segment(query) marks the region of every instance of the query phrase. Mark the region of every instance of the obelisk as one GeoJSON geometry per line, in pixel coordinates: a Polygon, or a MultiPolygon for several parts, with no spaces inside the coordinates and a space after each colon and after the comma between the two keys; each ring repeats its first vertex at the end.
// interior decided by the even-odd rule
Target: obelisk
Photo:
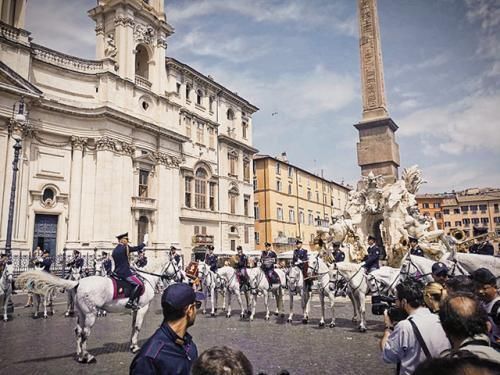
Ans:
{"type": "Polygon", "coordinates": [[[364,177],[372,172],[376,175],[383,175],[386,183],[394,182],[398,177],[398,169],[400,162],[398,145],[395,141],[395,131],[399,128],[389,116],[386,103],[380,35],[376,0],[358,0],[359,36],[363,108],[362,119],[359,123],[354,125],[359,132],[359,140],[357,147],[358,164],[361,168],[361,172],[364,177]]]}

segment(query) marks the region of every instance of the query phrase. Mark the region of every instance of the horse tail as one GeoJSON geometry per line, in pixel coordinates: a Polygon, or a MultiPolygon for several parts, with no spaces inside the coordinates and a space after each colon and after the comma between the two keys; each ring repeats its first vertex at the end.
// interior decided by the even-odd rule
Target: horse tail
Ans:
{"type": "Polygon", "coordinates": [[[16,280],[16,284],[23,288],[27,289],[36,294],[47,295],[57,289],[73,289],[77,287],[79,283],[79,281],[68,280],[60,278],[44,271],[28,271],[19,275],[16,280]]]}

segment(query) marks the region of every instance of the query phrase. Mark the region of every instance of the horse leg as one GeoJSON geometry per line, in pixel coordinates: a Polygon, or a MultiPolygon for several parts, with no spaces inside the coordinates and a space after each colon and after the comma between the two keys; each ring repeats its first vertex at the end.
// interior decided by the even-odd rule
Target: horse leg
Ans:
{"type": "Polygon", "coordinates": [[[67,310],[65,313],[65,317],[70,317],[74,312],[74,290],[69,290],[67,293],[67,310]]]}
{"type": "MultiPolygon", "coordinates": [[[[229,318],[231,317],[232,308],[231,307],[231,303],[232,293],[228,292],[230,291],[228,289],[224,295],[223,311],[225,311],[226,307],[226,294],[227,296],[227,308],[226,317],[229,318]]],[[[241,301],[241,296],[240,299],[241,301]]]]}
{"type": "Polygon", "coordinates": [[[216,292],[217,294],[215,287],[211,287],[211,300],[210,298],[211,306],[211,317],[215,317],[215,307],[217,299],[216,292]]]}
{"type": "Polygon", "coordinates": [[[90,363],[95,361],[95,357],[87,351],[87,342],[90,335],[91,329],[95,323],[96,319],[96,315],[94,311],[90,313],[86,314],[85,319],[85,324],[84,324],[81,337],[82,337],[81,342],[81,361],[79,362],[86,363],[90,363]]]}
{"type": "Polygon", "coordinates": [[[287,320],[287,323],[292,323],[293,317],[293,297],[294,293],[291,290],[291,288],[289,288],[289,312],[290,310],[289,316],[287,320]]]}
{"type": "MultiPolygon", "coordinates": [[[[245,315],[245,311],[243,303],[238,286],[236,286],[236,288],[234,291],[238,300],[238,302],[240,306],[240,319],[244,319],[245,315]]],[[[229,309],[231,305],[231,299],[229,299],[229,309]]],[[[229,298],[231,298],[230,296],[229,298]]]]}
{"type": "Polygon", "coordinates": [[[142,326],[144,318],[149,308],[149,303],[138,310],[133,312],[132,327],[131,344],[130,349],[132,353],[136,353],[140,348],[138,345],[138,335],[142,326]]]}
{"type": "Polygon", "coordinates": [[[34,294],[33,296],[34,300],[35,314],[34,312],[33,318],[36,319],[38,318],[39,312],[39,308],[41,300],[41,296],[37,294],[34,294]]]}
{"type": "Polygon", "coordinates": [[[366,300],[365,296],[366,297],[364,292],[359,292],[359,296],[358,301],[359,305],[360,317],[361,319],[359,327],[360,332],[366,332],[367,329],[366,324],[366,300]]]}
{"type": "Polygon", "coordinates": [[[75,328],[76,342],[77,346],[76,353],[78,362],[82,362],[83,361],[82,352],[82,341],[83,329],[85,318],[84,314],[83,314],[79,311],[78,310],[77,324],[75,328]]]}
{"type": "Polygon", "coordinates": [[[321,316],[319,324],[319,327],[324,327],[325,323],[324,319],[325,303],[325,296],[324,289],[322,292],[321,287],[322,286],[319,286],[320,292],[319,290],[319,295],[321,310],[321,316]]]}
{"type": "Polygon", "coordinates": [[[328,290],[328,294],[330,305],[332,316],[332,318],[329,326],[332,328],[336,326],[335,317],[335,293],[329,289],[328,290]]]}
{"type": "MultiPolygon", "coordinates": [[[[203,308],[202,313],[205,314],[206,314],[208,299],[209,298],[205,298],[205,299],[203,303],[203,308]]],[[[202,286],[202,292],[206,295],[204,296],[208,297],[208,288],[206,288],[203,284],[202,286]]]]}
{"type": "Polygon", "coordinates": [[[280,318],[284,318],[285,316],[284,307],[283,288],[281,287],[279,287],[278,292],[278,298],[277,303],[278,311],[280,318]]]}
{"type": "Polygon", "coordinates": [[[47,319],[48,315],[47,311],[48,299],[48,295],[45,295],[43,298],[44,313],[43,315],[44,319],[47,319]]]}
{"type": "Polygon", "coordinates": [[[8,308],[8,303],[10,295],[10,294],[8,290],[3,296],[3,306],[4,310],[3,319],[6,323],[8,320],[8,316],[7,312],[8,308]]]}
{"type": "Polygon", "coordinates": [[[253,321],[254,319],[255,312],[256,308],[256,295],[252,294],[251,299],[251,308],[250,321],[253,321]]]}
{"type": "Polygon", "coordinates": [[[309,291],[307,286],[303,286],[302,291],[302,301],[303,317],[302,322],[303,324],[307,324],[309,319],[309,304],[310,298],[309,291]]]}
{"type": "Polygon", "coordinates": [[[269,294],[270,294],[268,290],[265,290],[264,293],[264,303],[266,311],[265,320],[269,320],[270,319],[269,302],[269,294]]]}
{"type": "Polygon", "coordinates": [[[351,291],[349,291],[348,294],[350,300],[353,307],[353,315],[352,322],[355,323],[359,321],[358,305],[355,297],[351,291]]]}

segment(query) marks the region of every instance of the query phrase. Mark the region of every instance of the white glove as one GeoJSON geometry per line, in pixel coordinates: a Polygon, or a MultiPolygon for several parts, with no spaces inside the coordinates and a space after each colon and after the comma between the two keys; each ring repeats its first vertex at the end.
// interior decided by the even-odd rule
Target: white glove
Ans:
{"type": "Polygon", "coordinates": [[[149,236],[146,232],[146,234],[144,236],[143,244],[146,246],[148,246],[149,236]]]}
{"type": "Polygon", "coordinates": [[[364,267],[366,263],[367,262],[361,262],[360,265],[362,267],[364,267]]]}
{"type": "Polygon", "coordinates": [[[303,263],[302,260],[301,261],[300,259],[296,261],[295,264],[295,265],[299,265],[303,263]]]}

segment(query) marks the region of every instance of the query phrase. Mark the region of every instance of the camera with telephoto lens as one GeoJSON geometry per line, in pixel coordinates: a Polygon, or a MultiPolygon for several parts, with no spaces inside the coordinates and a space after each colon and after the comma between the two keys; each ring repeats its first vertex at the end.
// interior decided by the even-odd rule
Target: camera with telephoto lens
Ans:
{"type": "Polygon", "coordinates": [[[407,318],[407,315],[405,311],[399,308],[394,306],[396,298],[391,296],[386,296],[378,295],[376,296],[372,296],[372,314],[377,315],[383,315],[386,310],[390,319],[394,323],[398,322],[407,318]]]}

